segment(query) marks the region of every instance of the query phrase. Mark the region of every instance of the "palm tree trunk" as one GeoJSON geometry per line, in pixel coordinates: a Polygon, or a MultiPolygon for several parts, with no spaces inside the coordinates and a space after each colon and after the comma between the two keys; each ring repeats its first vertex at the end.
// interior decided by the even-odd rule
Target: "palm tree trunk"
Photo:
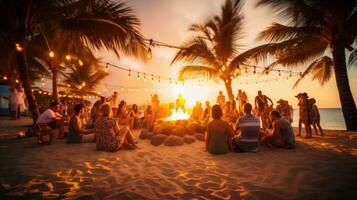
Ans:
{"type": "Polygon", "coordinates": [[[232,101],[234,100],[234,97],[232,87],[231,85],[232,81],[230,80],[223,80],[225,85],[226,90],[228,95],[229,100],[232,101]]]}
{"type": "Polygon", "coordinates": [[[346,59],[345,52],[344,43],[336,41],[334,47],[332,51],[334,64],[335,77],[342,109],[345,121],[346,127],[348,131],[357,131],[357,112],[356,105],[354,101],[353,96],[350,89],[349,80],[347,72],[346,62],[345,57],[346,59]]]}
{"type": "Polygon", "coordinates": [[[58,75],[58,71],[53,64],[51,64],[52,66],[51,65],[52,69],[52,76],[53,74],[52,81],[53,97],[54,100],[57,101],[58,101],[58,88],[57,81],[58,75]]]}
{"type": "Polygon", "coordinates": [[[29,75],[29,68],[28,68],[26,56],[24,51],[20,52],[17,52],[16,55],[17,62],[18,68],[19,73],[21,81],[23,85],[24,91],[26,95],[27,100],[29,105],[29,109],[31,113],[32,118],[34,123],[36,122],[39,116],[39,111],[37,103],[32,91],[30,78],[29,75]]]}

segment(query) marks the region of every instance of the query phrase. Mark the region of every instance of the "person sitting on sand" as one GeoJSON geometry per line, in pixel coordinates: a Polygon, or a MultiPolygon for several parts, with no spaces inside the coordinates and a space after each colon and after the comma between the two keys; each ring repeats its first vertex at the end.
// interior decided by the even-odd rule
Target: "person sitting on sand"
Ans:
{"type": "Polygon", "coordinates": [[[95,129],[96,147],[97,150],[103,150],[109,152],[113,152],[117,151],[123,147],[130,149],[134,149],[138,148],[135,143],[127,127],[120,128],[115,118],[112,117],[112,110],[109,104],[104,104],[101,109],[102,109],[102,117],[96,121],[95,129]]]}
{"type": "Polygon", "coordinates": [[[225,121],[221,119],[223,114],[222,111],[221,107],[217,104],[212,107],[212,111],[211,114],[213,119],[208,123],[207,128],[207,132],[205,138],[206,150],[211,153],[214,154],[223,154],[227,153],[232,149],[231,146],[231,139],[234,135],[234,132],[230,125],[225,121]]]}
{"type": "Polygon", "coordinates": [[[295,141],[294,132],[292,127],[289,121],[282,119],[280,113],[277,111],[271,111],[270,116],[270,117],[273,122],[273,129],[272,133],[269,133],[266,129],[261,140],[261,144],[265,145],[269,147],[282,148],[291,149],[295,147],[295,141]]]}
{"type": "Polygon", "coordinates": [[[142,113],[138,110],[138,106],[135,104],[134,105],[133,103],[132,108],[131,116],[133,119],[132,127],[130,128],[135,129],[141,128],[142,124],[142,122],[140,118],[141,114],[142,113]]]}
{"type": "Polygon", "coordinates": [[[122,100],[119,105],[118,110],[118,114],[117,112],[119,126],[122,128],[123,127],[127,127],[131,128],[133,123],[133,121],[132,112],[133,112],[130,108],[129,112],[126,107],[127,107],[127,103],[123,100],[122,100]]]}
{"type": "Polygon", "coordinates": [[[306,132],[306,134],[305,138],[312,138],[312,132],[311,128],[312,120],[312,108],[311,103],[308,99],[308,97],[307,93],[299,93],[296,97],[298,98],[299,114],[299,129],[298,136],[301,136],[301,125],[304,124],[306,132]]]}
{"type": "Polygon", "coordinates": [[[310,100],[312,104],[312,124],[315,131],[315,135],[318,135],[318,131],[317,128],[319,129],[321,137],[322,136],[324,136],[323,131],[320,124],[320,115],[318,107],[316,105],[316,100],[313,98],[310,99],[310,100]]]}
{"type": "Polygon", "coordinates": [[[219,91],[219,96],[218,94],[216,103],[221,106],[222,111],[223,110],[225,105],[225,96],[224,96],[222,91],[219,91]]]}
{"type": "Polygon", "coordinates": [[[223,112],[223,116],[222,119],[228,122],[230,122],[230,117],[231,107],[231,103],[232,102],[228,101],[224,104],[226,105],[222,108],[223,112]]]}
{"type": "Polygon", "coordinates": [[[260,120],[252,115],[252,105],[249,103],[245,103],[243,107],[243,110],[245,115],[237,120],[236,127],[236,132],[240,131],[240,134],[232,139],[233,150],[236,152],[254,152],[258,150],[259,146],[260,123],[260,120]]]}
{"type": "Polygon", "coordinates": [[[59,112],[59,103],[56,101],[55,101],[50,104],[50,108],[49,108],[41,114],[37,120],[36,125],[42,124],[46,124],[53,129],[58,128],[58,139],[63,139],[64,137],[64,121],[63,117],[59,112]]]}
{"type": "Polygon", "coordinates": [[[144,116],[143,125],[145,127],[149,130],[151,130],[152,129],[155,118],[154,116],[155,116],[151,105],[149,105],[144,112],[144,116]]]}
{"type": "Polygon", "coordinates": [[[205,127],[206,127],[206,126],[209,121],[211,117],[211,108],[210,103],[211,102],[207,101],[205,103],[205,108],[202,115],[201,120],[203,123],[205,127]]]}
{"type": "Polygon", "coordinates": [[[83,104],[76,104],[74,108],[74,113],[71,117],[69,121],[69,125],[67,143],[72,144],[76,144],[92,142],[94,141],[94,129],[87,129],[83,128],[81,118],[83,114],[84,108],[83,104]]]}

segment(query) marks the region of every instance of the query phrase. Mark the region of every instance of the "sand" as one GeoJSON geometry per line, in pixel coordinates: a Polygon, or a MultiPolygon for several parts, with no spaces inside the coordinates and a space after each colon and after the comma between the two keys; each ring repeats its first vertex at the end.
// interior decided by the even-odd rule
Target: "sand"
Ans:
{"type": "MultiPolygon", "coordinates": [[[[38,146],[34,138],[29,138],[17,140],[14,135],[19,128],[5,129],[4,120],[0,120],[0,195],[0,199],[160,199],[357,199],[357,133],[347,133],[343,131],[327,131],[325,138],[318,137],[309,140],[297,138],[297,148],[293,150],[263,148],[259,153],[231,153],[224,155],[211,155],[204,151],[204,143],[197,141],[193,144],[176,147],[161,146],[157,147],[150,145],[149,141],[137,139],[139,145],[142,149],[132,151],[124,150],[113,153],[95,151],[95,144],[68,145],[62,140],[56,140],[54,144],[47,146],[38,146]]],[[[135,131],[133,136],[138,137],[140,131],[135,131]]]]}

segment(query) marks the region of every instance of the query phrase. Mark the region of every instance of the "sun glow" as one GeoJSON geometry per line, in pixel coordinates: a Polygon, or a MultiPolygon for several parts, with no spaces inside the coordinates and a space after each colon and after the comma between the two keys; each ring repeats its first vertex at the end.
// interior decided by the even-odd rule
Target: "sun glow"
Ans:
{"type": "Polygon", "coordinates": [[[204,103],[205,100],[210,99],[210,95],[216,95],[214,94],[210,94],[214,91],[214,87],[212,87],[207,83],[201,84],[197,84],[197,81],[186,81],[185,84],[178,83],[178,84],[173,86],[172,93],[174,100],[180,95],[181,93],[186,101],[186,105],[185,103],[186,108],[190,108],[194,106],[196,101],[201,101],[199,102],[204,103]]]}

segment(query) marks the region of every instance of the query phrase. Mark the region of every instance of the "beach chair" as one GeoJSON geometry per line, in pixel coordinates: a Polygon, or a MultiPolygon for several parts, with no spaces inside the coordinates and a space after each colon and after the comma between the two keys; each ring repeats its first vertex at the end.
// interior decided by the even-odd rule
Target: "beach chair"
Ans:
{"type": "Polygon", "coordinates": [[[54,134],[52,129],[46,124],[38,124],[37,123],[36,128],[38,134],[37,143],[43,145],[47,145],[51,144],[54,140],[54,134]]]}

